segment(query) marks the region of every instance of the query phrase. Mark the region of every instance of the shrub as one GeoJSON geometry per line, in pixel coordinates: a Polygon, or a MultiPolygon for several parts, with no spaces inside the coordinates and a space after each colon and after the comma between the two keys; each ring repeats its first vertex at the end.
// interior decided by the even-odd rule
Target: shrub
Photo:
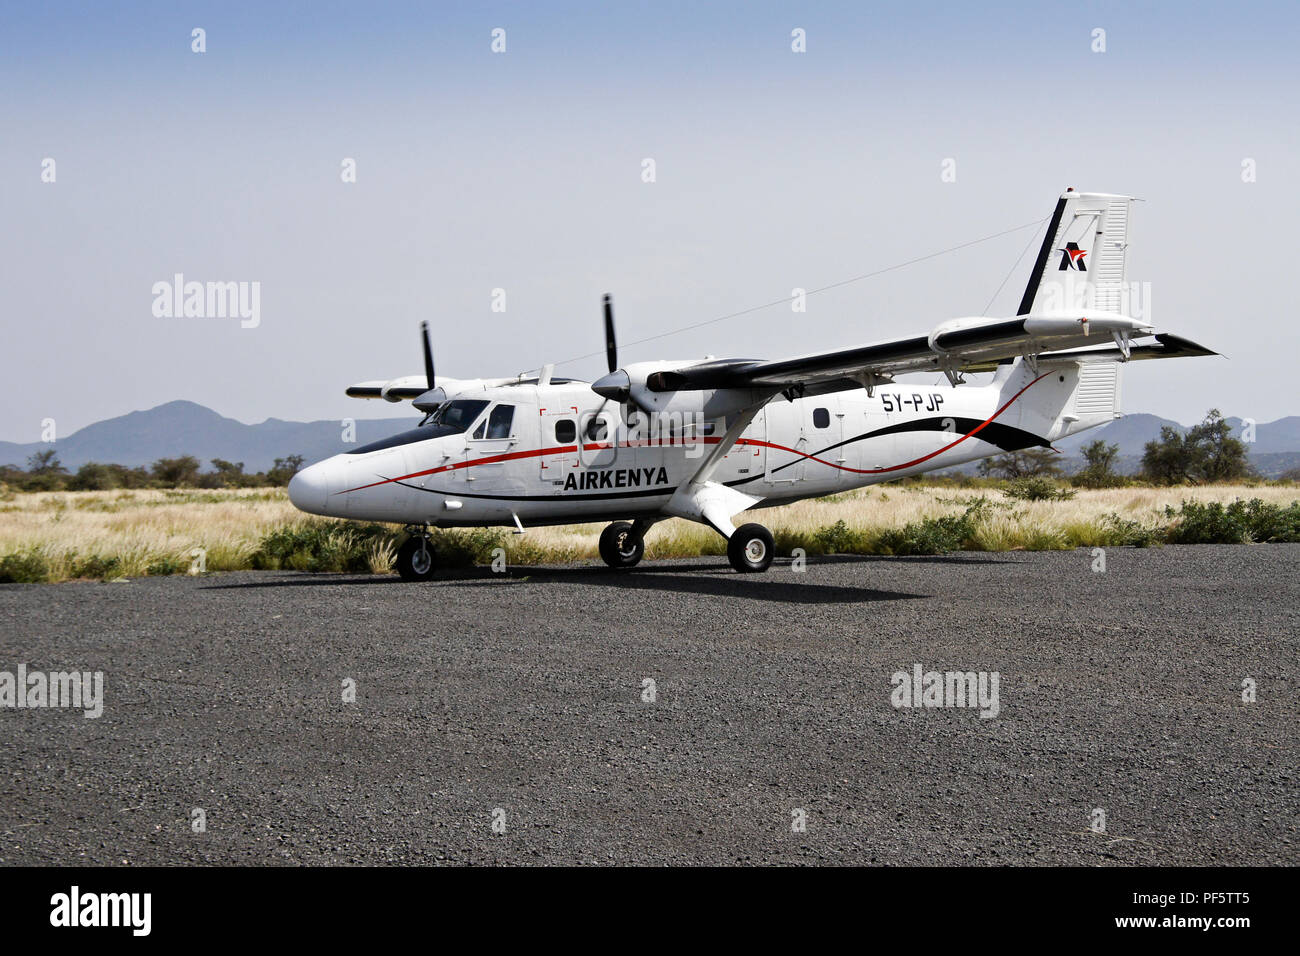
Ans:
{"type": "Polygon", "coordinates": [[[392,530],[377,524],[361,525],[348,522],[306,521],[280,527],[267,534],[250,558],[254,569],[288,569],[306,571],[369,572],[371,565],[374,544],[378,541],[390,543],[397,537],[392,530]]]}
{"type": "Polygon", "coordinates": [[[121,576],[121,559],[116,556],[105,557],[98,555],[93,555],[79,559],[72,555],[70,577],[75,578],[90,578],[104,580],[121,576]]]}
{"type": "Polygon", "coordinates": [[[1060,487],[1050,478],[1043,476],[1028,476],[1013,480],[1002,492],[1010,497],[1021,500],[1034,501],[1069,500],[1075,496],[1075,492],[1067,488],[1060,487]]]}
{"type": "Polygon", "coordinates": [[[839,520],[833,525],[823,527],[814,533],[812,541],[814,547],[808,550],[823,554],[844,553],[860,553],[865,550],[862,546],[861,535],[851,530],[844,520],[839,520]]]}
{"type": "Polygon", "coordinates": [[[41,583],[50,579],[50,568],[46,559],[39,551],[31,550],[26,552],[11,553],[0,557],[0,583],[41,583]]]}
{"type": "Polygon", "coordinates": [[[1172,543],[1188,544],[1203,543],[1284,542],[1300,542],[1300,500],[1287,506],[1273,505],[1256,498],[1248,501],[1237,499],[1230,503],[1183,501],[1177,513],[1170,506],[1165,509],[1166,516],[1179,519],[1168,531],[1168,540],[1172,543]]]}
{"type": "Polygon", "coordinates": [[[988,508],[986,499],[979,499],[959,515],[947,515],[906,524],[902,529],[890,529],[881,534],[877,543],[880,553],[898,555],[929,555],[964,549],[974,536],[978,525],[987,515],[988,508]]]}

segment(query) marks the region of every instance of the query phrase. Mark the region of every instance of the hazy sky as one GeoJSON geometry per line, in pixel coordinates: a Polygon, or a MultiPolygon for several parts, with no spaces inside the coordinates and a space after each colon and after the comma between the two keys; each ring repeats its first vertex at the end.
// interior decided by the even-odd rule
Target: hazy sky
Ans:
{"type": "MultiPolygon", "coordinates": [[[[440,372],[459,377],[508,374],[601,350],[600,294],[614,293],[623,361],[704,356],[774,357],[924,332],[948,317],[981,314],[1030,239],[1031,229],[812,297],[803,316],[782,305],[636,347],[630,342],[865,273],[1047,216],[1063,187],[1136,194],[1128,276],[1151,282],[1153,322],[1230,356],[1134,365],[1125,377],[1124,408],[1193,422],[1210,407],[1263,422],[1296,412],[1295,238],[1300,82],[1300,9],[1294,4],[976,4],[746,3],[504,4],[6,4],[0,11],[0,272],[4,317],[2,440],[37,441],[48,416],[63,435],[99,419],[185,397],[241,420],[395,416],[407,407],[345,399],[347,383],[419,372],[418,321],[431,321],[440,372]],[[260,282],[260,325],[242,329],[238,318],[156,318],[152,286],[178,273],[193,281],[260,282]],[[791,52],[793,29],[806,30],[807,53],[791,52]],[[191,52],[193,28],[206,30],[206,53],[191,52]],[[493,28],[506,30],[506,53],[491,52],[493,28]],[[357,182],[341,182],[344,159],[356,160],[357,182]],[[493,289],[506,289],[506,312],[491,311],[493,289]],[[655,160],[657,182],[642,182],[642,159],[655,160]],[[1106,53],[1091,51],[1096,27],[1106,30],[1106,53]],[[55,159],[56,182],[41,182],[44,159],[55,159]],[[946,158],[956,160],[956,182],[940,180],[946,158]],[[1254,160],[1258,181],[1242,182],[1244,159],[1254,160]]],[[[989,312],[1014,314],[1033,255],[1026,255],[989,312]]],[[[603,373],[601,357],[561,366],[584,378],[603,373]]]]}

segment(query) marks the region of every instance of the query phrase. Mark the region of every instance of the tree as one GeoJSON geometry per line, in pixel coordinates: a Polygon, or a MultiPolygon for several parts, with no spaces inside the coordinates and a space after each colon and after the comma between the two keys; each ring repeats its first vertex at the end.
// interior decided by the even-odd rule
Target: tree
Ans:
{"type": "Polygon", "coordinates": [[[1077,486],[1089,488],[1099,488],[1116,487],[1124,484],[1124,478],[1113,471],[1120,447],[1116,444],[1108,444],[1103,440],[1098,439],[1083,447],[1081,451],[1086,463],[1085,467],[1075,474],[1071,480],[1077,486]]]}
{"type": "Polygon", "coordinates": [[[276,486],[285,486],[296,472],[300,469],[305,459],[302,455],[293,454],[282,458],[276,458],[273,467],[265,474],[269,483],[276,486]]]}
{"type": "Polygon", "coordinates": [[[1000,477],[1012,480],[1030,477],[1059,477],[1061,473],[1058,453],[1049,448],[1032,448],[1015,451],[983,460],[978,467],[978,473],[983,477],[1000,477]]]}
{"type": "Polygon", "coordinates": [[[151,467],[152,474],[155,480],[167,487],[179,487],[185,485],[191,485],[196,484],[201,462],[189,455],[176,458],[165,458],[155,461],[151,467]]]}
{"type": "Polygon", "coordinates": [[[211,463],[215,471],[218,486],[234,488],[241,487],[247,484],[249,476],[245,475],[243,462],[234,463],[220,459],[212,459],[211,463]]]}
{"type": "Polygon", "coordinates": [[[33,476],[56,475],[65,475],[67,471],[57,458],[54,449],[47,449],[33,454],[27,459],[28,473],[33,476]]]}
{"type": "Polygon", "coordinates": [[[87,462],[80,467],[75,475],[68,482],[69,489],[76,491],[90,491],[109,490],[119,486],[111,466],[94,462],[87,462]]]}
{"type": "Polygon", "coordinates": [[[1192,428],[1188,436],[1200,451],[1198,463],[1198,479],[1203,482],[1220,482],[1236,480],[1247,477],[1252,473],[1245,444],[1232,435],[1232,428],[1217,409],[1212,409],[1202,423],[1192,428]]]}
{"type": "Polygon", "coordinates": [[[1217,409],[1212,409],[1201,423],[1193,427],[1184,435],[1169,426],[1162,426],[1160,440],[1146,443],[1142,461],[1142,475],[1152,481],[1163,484],[1201,483],[1241,479],[1251,474],[1245,444],[1231,435],[1231,427],[1217,409]]]}

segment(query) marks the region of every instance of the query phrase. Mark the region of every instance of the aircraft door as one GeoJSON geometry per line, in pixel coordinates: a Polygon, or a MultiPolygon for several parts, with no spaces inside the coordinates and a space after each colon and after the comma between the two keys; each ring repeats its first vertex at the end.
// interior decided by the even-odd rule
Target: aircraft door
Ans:
{"type": "Polygon", "coordinates": [[[808,453],[808,439],[798,404],[779,399],[768,403],[765,409],[764,423],[766,430],[766,441],[770,444],[767,450],[765,472],[767,482],[773,484],[785,484],[804,481],[807,465],[805,457],[808,453]]]}
{"type": "Polygon", "coordinates": [[[844,413],[838,402],[808,400],[800,404],[806,405],[805,435],[810,445],[808,453],[819,459],[810,465],[818,481],[838,485],[845,475],[844,467],[848,464],[845,447],[841,444],[844,439],[844,413]]]}
{"type": "Polygon", "coordinates": [[[570,405],[555,407],[543,407],[539,409],[539,447],[542,451],[538,458],[540,480],[559,486],[563,485],[568,474],[579,467],[579,458],[577,448],[578,426],[578,407],[570,405]]]}
{"type": "Polygon", "coordinates": [[[465,481],[490,483],[499,482],[504,478],[506,467],[505,458],[518,442],[514,430],[515,405],[498,403],[490,408],[471,429],[467,437],[466,446],[467,463],[465,470],[465,481]]]}

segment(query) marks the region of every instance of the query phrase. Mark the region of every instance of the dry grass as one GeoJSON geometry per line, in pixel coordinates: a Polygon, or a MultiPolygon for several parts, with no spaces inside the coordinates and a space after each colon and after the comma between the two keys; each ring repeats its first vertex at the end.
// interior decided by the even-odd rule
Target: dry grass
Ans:
{"type": "MultiPolygon", "coordinates": [[[[248,569],[268,532],[331,524],[325,519],[309,518],[292,507],[282,489],[216,491],[125,491],[16,494],[0,502],[0,556],[36,552],[47,566],[49,581],[78,576],[109,577],[175,573],[190,569],[195,549],[203,549],[206,571],[248,569]]],[[[1149,527],[1168,522],[1163,510],[1189,500],[1229,502],[1238,498],[1259,498],[1270,504],[1287,505],[1298,497],[1295,485],[1231,485],[1194,488],[1080,490],[1073,500],[1030,502],[1008,499],[996,490],[894,485],[869,488],[752,513],[751,519],[767,524],[780,542],[799,544],[819,530],[844,522],[845,530],[869,542],[891,530],[947,515],[959,515],[983,497],[988,503],[970,545],[983,550],[1048,549],[1114,543],[1107,524],[1110,514],[1149,527]]],[[[512,564],[594,558],[602,523],[531,529],[525,536],[502,535],[512,564]]],[[[656,524],[647,537],[647,555],[652,558],[724,553],[722,537],[702,526],[675,519],[656,524]]],[[[376,574],[392,571],[394,553],[391,540],[375,540],[366,545],[366,563],[376,574]]]]}

